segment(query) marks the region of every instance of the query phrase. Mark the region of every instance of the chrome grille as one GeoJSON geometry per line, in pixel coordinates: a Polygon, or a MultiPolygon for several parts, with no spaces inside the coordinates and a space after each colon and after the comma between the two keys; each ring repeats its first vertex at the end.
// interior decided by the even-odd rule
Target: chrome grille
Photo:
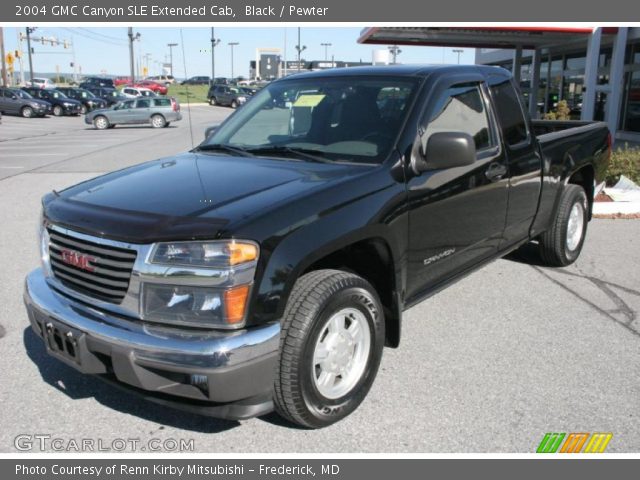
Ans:
{"type": "Polygon", "coordinates": [[[121,303],[127,292],[134,263],[136,259],[136,251],[90,241],[65,234],[48,227],[49,239],[49,252],[51,269],[55,277],[66,286],[79,292],[112,303],[121,303]]]}

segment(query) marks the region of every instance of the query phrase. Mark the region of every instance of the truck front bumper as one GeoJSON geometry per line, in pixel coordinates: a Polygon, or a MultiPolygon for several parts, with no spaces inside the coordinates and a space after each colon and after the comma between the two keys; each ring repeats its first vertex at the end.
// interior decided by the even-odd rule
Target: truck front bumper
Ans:
{"type": "Polygon", "coordinates": [[[31,325],[36,334],[43,339],[48,353],[81,372],[94,375],[140,395],[152,401],[184,410],[221,418],[240,419],[262,415],[273,410],[272,388],[279,347],[280,327],[278,323],[236,331],[192,331],[159,326],[119,317],[73,300],[53,289],[41,269],[36,269],[26,277],[24,299],[31,325]]]}

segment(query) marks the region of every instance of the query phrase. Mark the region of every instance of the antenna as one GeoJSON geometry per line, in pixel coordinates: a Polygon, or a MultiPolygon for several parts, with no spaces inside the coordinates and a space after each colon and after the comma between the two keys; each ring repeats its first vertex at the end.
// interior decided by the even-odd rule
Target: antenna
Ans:
{"type": "MultiPolygon", "coordinates": [[[[192,149],[195,148],[194,142],[191,112],[190,105],[189,84],[184,85],[186,91],[187,107],[187,112],[189,127],[190,136],[191,144],[192,149]]],[[[182,53],[183,61],[183,66],[185,78],[189,78],[187,72],[186,63],[185,48],[184,46],[183,31],[181,27],[180,32],[180,41],[182,53]]]]}

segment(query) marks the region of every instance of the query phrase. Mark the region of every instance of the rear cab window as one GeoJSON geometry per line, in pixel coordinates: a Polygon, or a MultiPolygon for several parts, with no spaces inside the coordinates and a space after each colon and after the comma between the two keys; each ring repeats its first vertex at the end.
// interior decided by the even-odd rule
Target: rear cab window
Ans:
{"type": "Polygon", "coordinates": [[[491,94],[494,102],[498,119],[505,144],[512,148],[529,144],[529,133],[521,101],[514,86],[511,81],[506,80],[490,87],[491,94]]]}

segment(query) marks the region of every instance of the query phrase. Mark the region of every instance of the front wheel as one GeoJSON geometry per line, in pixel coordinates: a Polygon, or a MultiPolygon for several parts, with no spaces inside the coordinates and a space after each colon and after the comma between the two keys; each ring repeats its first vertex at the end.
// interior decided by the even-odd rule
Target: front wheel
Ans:
{"type": "Polygon", "coordinates": [[[55,116],[62,116],[64,112],[62,107],[58,105],[55,105],[53,108],[53,112],[55,116]]]}
{"type": "Polygon", "coordinates": [[[295,284],[285,311],[281,333],[280,352],[274,388],[274,401],[277,410],[284,418],[308,428],[321,428],[343,419],[355,410],[365,398],[375,378],[380,363],[384,341],[384,319],[383,310],[375,290],[367,281],[357,275],[337,270],[318,270],[302,276],[295,284]]]}
{"type": "Polygon", "coordinates": [[[99,130],[103,130],[111,127],[111,126],[107,118],[103,116],[98,116],[94,118],[93,123],[94,127],[99,130]]]}
{"type": "Polygon", "coordinates": [[[233,100],[230,105],[233,109],[237,108],[237,106],[238,106],[236,101],[234,100],[233,100]]]}
{"type": "Polygon", "coordinates": [[[80,114],[85,115],[88,111],[88,109],[86,105],[82,104],[80,110],[80,114]]]}
{"type": "Polygon", "coordinates": [[[575,261],[579,256],[583,246],[587,228],[589,207],[586,194],[583,188],[577,185],[570,184],[565,187],[561,197],[555,219],[550,229],[541,235],[539,240],[540,254],[543,263],[549,266],[556,266],[561,267],[569,265],[575,261]]]}
{"type": "Polygon", "coordinates": [[[21,109],[21,113],[22,117],[27,118],[31,118],[32,116],[33,118],[34,112],[33,108],[29,106],[26,106],[21,109]]]}
{"type": "Polygon", "coordinates": [[[216,101],[215,97],[211,97],[209,100],[209,104],[212,106],[215,106],[216,105],[216,101]]]}

